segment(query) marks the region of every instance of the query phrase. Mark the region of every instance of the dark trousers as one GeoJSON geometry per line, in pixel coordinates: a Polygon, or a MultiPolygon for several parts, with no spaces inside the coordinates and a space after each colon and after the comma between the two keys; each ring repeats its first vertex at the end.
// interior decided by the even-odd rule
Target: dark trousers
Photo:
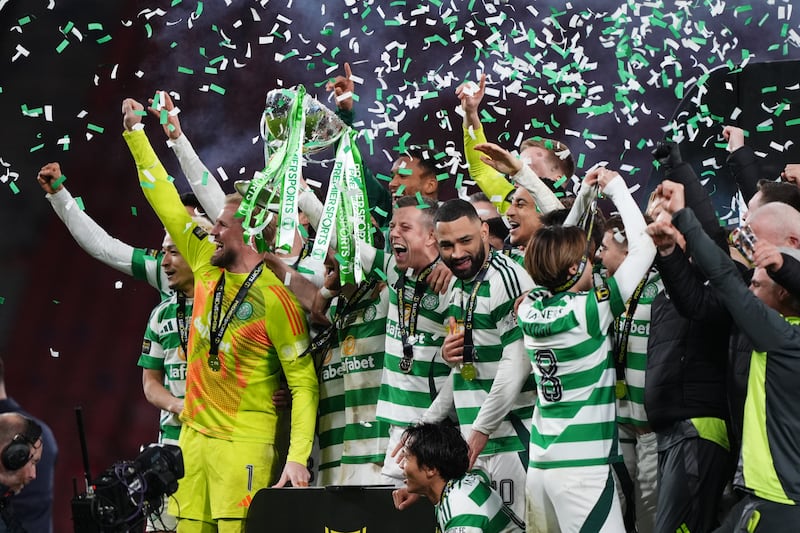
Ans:
{"type": "Polygon", "coordinates": [[[800,506],[782,504],[770,501],[748,494],[738,504],[733,507],[723,523],[714,533],[786,533],[800,531],[800,506]]]}
{"type": "Polygon", "coordinates": [[[660,533],[707,533],[713,530],[718,523],[718,514],[721,497],[730,472],[729,452],[716,443],[697,437],[686,438],[664,450],[659,450],[658,468],[659,472],[659,490],[655,532],[660,533]]]}

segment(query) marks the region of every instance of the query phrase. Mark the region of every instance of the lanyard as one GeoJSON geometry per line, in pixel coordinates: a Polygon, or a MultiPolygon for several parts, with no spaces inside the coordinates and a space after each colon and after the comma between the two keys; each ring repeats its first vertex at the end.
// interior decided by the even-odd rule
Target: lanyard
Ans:
{"type": "Polygon", "coordinates": [[[416,328],[420,301],[427,288],[426,278],[432,272],[438,261],[438,257],[421,271],[417,278],[409,314],[408,324],[406,324],[405,315],[406,306],[405,297],[405,288],[406,278],[404,272],[398,281],[396,286],[398,302],[398,319],[403,351],[403,357],[399,367],[405,372],[409,372],[411,368],[411,362],[413,358],[413,344],[417,343],[416,332],[416,328]]]}
{"type": "Polygon", "coordinates": [[[377,278],[373,276],[361,282],[355,292],[347,299],[343,296],[338,297],[342,304],[337,306],[331,325],[314,337],[307,349],[299,357],[303,357],[313,353],[321,355],[320,349],[326,352],[332,341],[334,333],[338,331],[342,331],[349,325],[348,320],[349,316],[353,311],[356,304],[377,285],[377,278]]]}
{"type": "Polygon", "coordinates": [[[188,337],[189,331],[186,314],[186,296],[181,292],[177,292],[177,302],[176,319],[179,335],[181,348],[183,349],[184,357],[188,359],[188,337]]]}
{"type": "MultiPolygon", "coordinates": [[[[474,359],[474,348],[472,336],[474,311],[477,305],[478,290],[485,277],[489,267],[489,260],[488,258],[474,279],[474,285],[467,303],[466,313],[464,319],[464,337],[463,364],[472,363],[474,359]]],[[[462,283],[462,292],[463,290],[463,281],[462,283]]]]}
{"type": "Polygon", "coordinates": [[[615,350],[615,364],[617,380],[625,380],[625,370],[627,359],[627,349],[630,332],[632,327],[634,314],[649,276],[649,271],[642,279],[637,286],[628,303],[628,308],[624,314],[625,320],[624,326],[621,330],[621,317],[617,317],[614,324],[615,338],[614,346],[615,350]]]}
{"type": "Polygon", "coordinates": [[[210,344],[209,353],[214,359],[218,354],[219,346],[223,336],[234,314],[245,298],[250,288],[262,272],[263,268],[263,262],[259,262],[256,266],[250,273],[238,291],[229,308],[220,322],[220,317],[222,310],[222,305],[225,283],[225,271],[222,272],[220,278],[214,291],[214,295],[212,309],[210,331],[210,344]]]}

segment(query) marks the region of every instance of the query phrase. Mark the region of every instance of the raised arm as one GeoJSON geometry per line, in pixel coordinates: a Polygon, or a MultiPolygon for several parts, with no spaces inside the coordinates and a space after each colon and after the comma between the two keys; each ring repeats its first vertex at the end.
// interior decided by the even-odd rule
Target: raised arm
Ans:
{"type": "Polygon", "coordinates": [[[167,137],[167,144],[174,152],[179,162],[182,171],[186,177],[194,194],[197,198],[206,214],[214,222],[224,206],[225,194],[213,173],[205,166],[182,130],[178,116],[180,110],[166,91],[157,91],[158,102],[150,99],[149,112],[159,118],[160,122],[167,137]]]}
{"type": "Polygon", "coordinates": [[[486,75],[482,73],[479,85],[469,82],[462,84],[456,89],[456,93],[461,103],[461,107],[464,113],[463,124],[464,153],[467,161],[470,176],[498,209],[500,214],[504,214],[510,204],[507,198],[514,191],[514,186],[500,173],[482,160],[482,154],[475,149],[476,145],[486,143],[486,137],[479,118],[478,108],[485,92],[486,75]]]}
{"type": "Polygon", "coordinates": [[[144,107],[133,99],[125,99],[122,106],[124,131],[123,136],[135,161],[140,184],[145,196],[175,243],[181,254],[194,271],[207,264],[216,246],[206,238],[205,232],[197,230],[197,226],[183,206],[176,188],[168,179],[167,172],[157,157],[144,131],[141,121],[144,107]]]}
{"type": "Polygon", "coordinates": [[[740,128],[733,126],[725,126],[723,129],[723,137],[728,143],[728,150],[730,153],[726,160],[732,175],[746,203],[746,205],[757,191],[757,186],[760,176],[760,169],[753,149],[745,144],[744,131],[740,128]]]}
{"type": "Polygon", "coordinates": [[[47,198],[57,215],[62,221],[79,246],[92,257],[123,273],[145,281],[164,295],[169,293],[168,282],[161,266],[161,254],[154,250],[142,248],[135,248],[111,236],[78,206],[74,198],[59,180],[62,175],[59,163],[49,163],[42,168],[37,176],[37,181],[46,193],[47,198]]]}

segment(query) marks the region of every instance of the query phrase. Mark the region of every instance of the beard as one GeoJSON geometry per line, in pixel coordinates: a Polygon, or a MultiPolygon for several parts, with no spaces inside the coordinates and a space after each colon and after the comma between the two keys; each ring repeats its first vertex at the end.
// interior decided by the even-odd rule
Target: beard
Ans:
{"type": "Polygon", "coordinates": [[[211,265],[222,268],[226,269],[234,263],[236,258],[236,254],[232,251],[225,248],[215,250],[210,260],[211,265]]]}
{"type": "Polygon", "coordinates": [[[473,255],[468,256],[457,261],[455,261],[451,258],[446,260],[443,257],[443,261],[457,278],[464,280],[470,280],[478,273],[486,260],[487,254],[484,246],[482,244],[478,251],[473,255]],[[465,259],[470,259],[469,267],[466,270],[459,268],[459,262],[465,259]]]}

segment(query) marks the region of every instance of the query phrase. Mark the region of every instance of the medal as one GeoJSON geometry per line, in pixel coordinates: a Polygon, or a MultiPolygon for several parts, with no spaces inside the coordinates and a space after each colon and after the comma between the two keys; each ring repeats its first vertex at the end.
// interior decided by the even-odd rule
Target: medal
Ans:
{"type": "Polygon", "coordinates": [[[625,398],[627,394],[627,388],[626,384],[624,380],[617,380],[615,387],[616,398],[621,399],[625,398]]]}
{"type": "Polygon", "coordinates": [[[409,373],[411,369],[413,360],[404,356],[400,361],[399,366],[400,370],[405,373],[409,373]]]}
{"type": "Polygon", "coordinates": [[[469,362],[464,363],[461,369],[461,374],[462,378],[466,381],[473,381],[476,377],[477,372],[473,363],[469,362]]]}
{"type": "Polygon", "coordinates": [[[220,360],[217,354],[210,354],[208,358],[207,363],[210,369],[214,372],[218,372],[221,367],[220,360]]]}

